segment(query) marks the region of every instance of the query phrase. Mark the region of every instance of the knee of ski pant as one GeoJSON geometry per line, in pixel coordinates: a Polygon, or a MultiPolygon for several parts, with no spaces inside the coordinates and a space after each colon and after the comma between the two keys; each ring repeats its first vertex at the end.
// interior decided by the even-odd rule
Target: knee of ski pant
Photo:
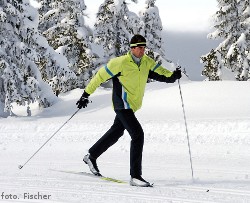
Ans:
{"type": "Polygon", "coordinates": [[[142,128],[140,127],[138,127],[138,128],[134,130],[131,132],[131,136],[132,140],[136,140],[139,139],[144,140],[144,132],[142,128]]]}
{"type": "Polygon", "coordinates": [[[124,132],[125,131],[120,131],[122,132],[118,132],[116,137],[115,137],[112,139],[110,139],[110,143],[113,144],[115,144],[120,138],[121,137],[123,136],[124,132]]]}

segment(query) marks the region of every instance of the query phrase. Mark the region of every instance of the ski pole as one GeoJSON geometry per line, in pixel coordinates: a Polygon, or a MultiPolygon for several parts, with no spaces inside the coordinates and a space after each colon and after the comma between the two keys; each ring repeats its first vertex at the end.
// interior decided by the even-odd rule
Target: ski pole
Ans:
{"type": "Polygon", "coordinates": [[[189,151],[189,155],[191,168],[192,176],[192,180],[194,180],[193,166],[192,163],[191,149],[190,144],[188,131],[186,119],[186,116],[184,107],[184,103],[182,93],[179,79],[178,78],[178,83],[180,94],[181,99],[182,103],[182,106],[184,118],[186,131],[187,138],[189,151]]]}
{"type": "Polygon", "coordinates": [[[18,168],[21,169],[36,155],[50,140],[54,137],[61,128],[73,118],[80,109],[79,109],[64,123],[48,140],[33,154],[23,165],[19,165],[18,168]]]}

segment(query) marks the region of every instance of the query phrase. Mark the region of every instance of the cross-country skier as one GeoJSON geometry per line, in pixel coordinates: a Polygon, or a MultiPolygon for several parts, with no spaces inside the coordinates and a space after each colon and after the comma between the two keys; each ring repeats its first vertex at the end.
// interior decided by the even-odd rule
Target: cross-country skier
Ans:
{"type": "Polygon", "coordinates": [[[177,69],[172,72],[164,68],[153,59],[144,54],[146,45],[146,39],[140,35],[135,35],[131,38],[130,45],[130,51],[125,55],[111,59],[104,67],[102,67],[90,81],[81,97],[76,104],[79,109],[87,107],[89,101],[89,97],[100,85],[102,83],[110,79],[113,81],[113,88],[112,97],[114,110],[116,114],[113,125],[111,127],[89,150],[89,154],[84,156],[83,160],[89,167],[92,173],[99,176],[101,175],[96,162],[97,158],[111,146],[116,143],[123,134],[125,129],[127,130],[131,137],[130,158],[130,173],[131,177],[130,181],[130,185],[144,187],[150,186],[150,183],[142,178],[142,156],[144,141],[144,133],[140,123],[135,116],[135,112],[141,107],[146,85],[148,78],[161,82],[172,83],[181,78],[181,70],[177,69]]]}

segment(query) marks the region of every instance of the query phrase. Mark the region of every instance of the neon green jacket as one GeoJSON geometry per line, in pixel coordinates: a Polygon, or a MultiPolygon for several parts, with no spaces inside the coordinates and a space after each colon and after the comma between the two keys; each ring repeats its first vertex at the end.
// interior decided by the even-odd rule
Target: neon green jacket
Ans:
{"type": "Polygon", "coordinates": [[[175,78],[171,78],[172,72],[166,69],[165,69],[151,58],[146,55],[143,56],[139,67],[133,60],[130,52],[126,53],[128,54],[115,58],[111,59],[106,66],[102,67],[91,80],[85,89],[88,94],[92,94],[101,84],[111,78],[112,78],[113,82],[113,88],[112,97],[113,105],[115,110],[122,109],[132,109],[134,112],[141,108],[146,85],[148,78],[154,79],[158,81],[165,82],[175,82],[175,78]]]}

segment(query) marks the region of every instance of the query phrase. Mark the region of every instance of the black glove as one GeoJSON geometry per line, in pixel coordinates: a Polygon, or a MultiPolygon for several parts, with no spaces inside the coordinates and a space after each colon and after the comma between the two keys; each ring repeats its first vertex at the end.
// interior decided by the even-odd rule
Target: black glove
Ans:
{"type": "Polygon", "coordinates": [[[79,109],[87,107],[88,102],[89,104],[89,98],[88,100],[89,94],[84,91],[84,92],[81,97],[76,103],[76,104],[79,109]]]}
{"type": "Polygon", "coordinates": [[[174,69],[172,76],[171,74],[171,77],[176,80],[181,78],[182,76],[182,74],[180,73],[182,73],[180,69],[178,68],[177,67],[175,71],[174,69]]]}

